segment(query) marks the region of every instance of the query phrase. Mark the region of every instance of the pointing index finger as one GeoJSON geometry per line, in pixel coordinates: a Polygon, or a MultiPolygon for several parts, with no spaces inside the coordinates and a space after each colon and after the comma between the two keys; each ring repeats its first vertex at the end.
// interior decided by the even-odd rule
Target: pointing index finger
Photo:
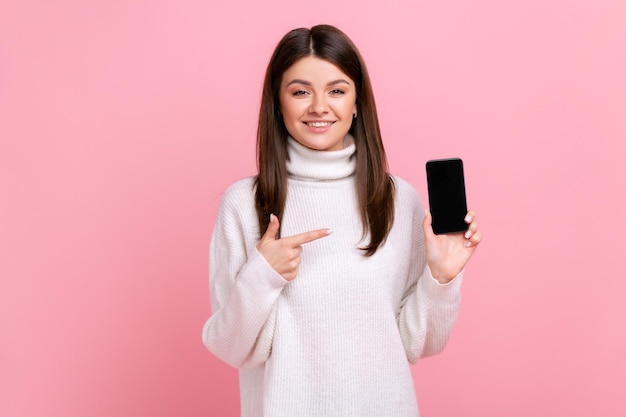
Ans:
{"type": "Polygon", "coordinates": [[[317,230],[311,231],[283,238],[281,239],[294,246],[299,246],[327,236],[332,233],[332,229],[319,229],[317,230]]]}

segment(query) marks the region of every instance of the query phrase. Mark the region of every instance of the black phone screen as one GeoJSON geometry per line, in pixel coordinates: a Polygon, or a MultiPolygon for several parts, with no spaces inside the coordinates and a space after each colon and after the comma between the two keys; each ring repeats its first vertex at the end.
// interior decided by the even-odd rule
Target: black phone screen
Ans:
{"type": "Polygon", "coordinates": [[[435,234],[442,234],[466,231],[468,226],[464,219],[467,213],[467,208],[463,164],[462,160],[458,158],[453,158],[427,161],[426,168],[428,188],[429,206],[432,217],[432,226],[435,234]]]}

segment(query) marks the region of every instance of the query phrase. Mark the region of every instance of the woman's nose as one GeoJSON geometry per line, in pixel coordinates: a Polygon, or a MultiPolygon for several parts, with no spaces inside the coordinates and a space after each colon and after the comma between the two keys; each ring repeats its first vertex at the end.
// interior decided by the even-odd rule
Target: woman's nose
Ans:
{"type": "Polygon", "coordinates": [[[328,112],[328,106],[326,100],[326,98],[322,95],[317,95],[313,96],[311,104],[309,108],[309,112],[315,114],[323,114],[328,112]]]}

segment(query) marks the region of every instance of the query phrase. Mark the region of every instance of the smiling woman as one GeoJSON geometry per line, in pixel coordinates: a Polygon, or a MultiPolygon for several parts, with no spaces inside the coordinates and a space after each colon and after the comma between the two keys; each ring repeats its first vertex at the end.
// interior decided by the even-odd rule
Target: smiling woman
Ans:
{"type": "Polygon", "coordinates": [[[416,417],[418,410],[409,363],[444,349],[458,313],[463,268],[482,239],[472,212],[467,215],[468,234],[435,235],[418,194],[407,182],[389,174],[370,82],[362,57],[347,36],[333,26],[322,25],[307,29],[297,29],[286,34],[276,48],[266,72],[258,129],[258,176],[238,181],[224,193],[212,236],[210,256],[211,314],[203,329],[203,342],[213,353],[227,363],[240,369],[242,416],[271,417],[313,416],[416,417]]]}
{"type": "MultiPolygon", "coordinates": [[[[352,58],[325,55],[318,29],[297,31],[296,58],[278,69],[277,80],[297,60],[313,55],[333,63],[356,84],[358,114],[343,150],[312,153],[295,141],[289,146],[287,209],[279,218],[285,238],[306,230],[332,227],[333,234],[302,246],[298,272],[275,299],[276,314],[266,315],[268,290],[250,286],[267,278],[238,263],[255,249],[234,243],[221,252],[223,222],[212,246],[211,294],[216,302],[209,304],[207,233],[212,228],[223,191],[234,180],[255,172],[254,146],[262,78],[273,49],[288,29],[328,20],[345,30],[361,49],[372,77],[389,166],[426,196],[425,160],[431,157],[461,156],[466,163],[468,202],[480,210],[481,228],[488,237],[464,271],[462,310],[444,354],[410,367],[422,415],[477,417],[625,416],[626,282],[620,269],[625,247],[624,192],[626,181],[626,0],[593,0],[333,2],[332,9],[301,2],[205,1],[28,0],[0,2],[0,417],[151,416],[226,417],[239,416],[239,373],[203,347],[198,332],[209,317],[241,308],[241,324],[258,314],[266,327],[257,337],[258,352],[271,341],[272,350],[266,362],[249,355],[266,373],[250,383],[251,369],[241,369],[244,397],[294,397],[307,389],[329,408],[349,390],[367,407],[366,390],[374,381],[382,391],[404,375],[373,380],[393,357],[399,369],[407,362],[401,350],[358,357],[382,336],[395,341],[401,325],[400,309],[385,308],[391,277],[416,276],[395,272],[402,259],[392,235],[406,225],[400,214],[386,242],[370,258],[356,257],[360,263],[379,258],[381,263],[357,280],[348,269],[348,251],[362,235],[345,233],[346,225],[360,226],[359,203],[349,199],[367,176],[332,194],[320,210],[327,183],[341,183],[331,157],[354,149],[355,160],[368,153],[360,125],[375,123],[352,58]],[[291,370],[302,385],[273,387],[291,370]],[[334,252],[319,253],[320,245],[335,241],[334,252]],[[327,364],[312,353],[313,348],[329,357],[327,364]],[[399,319],[380,326],[383,314],[399,319]],[[285,351],[299,358],[286,363],[285,351]]],[[[268,154],[279,153],[290,136],[284,129],[277,86],[271,86],[263,134],[277,133],[268,154]]],[[[247,229],[259,240],[260,230],[253,201],[224,197],[223,214],[241,213],[236,205],[253,205],[249,216],[233,222],[232,234],[247,229]]],[[[407,210],[398,181],[394,205],[407,210]]],[[[254,334],[259,327],[233,327],[233,334],[254,334]]],[[[260,182],[279,172],[269,167],[260,182]]],[[[218,339],[230,328],[215,330],[218,339]]],[[[371,233],[358,246],[369,245],[371,233]]]]}

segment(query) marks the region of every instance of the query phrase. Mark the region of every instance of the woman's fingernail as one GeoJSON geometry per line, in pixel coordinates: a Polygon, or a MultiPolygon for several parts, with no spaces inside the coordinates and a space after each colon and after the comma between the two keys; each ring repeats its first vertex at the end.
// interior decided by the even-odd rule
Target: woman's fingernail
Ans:
{"type": "Polygon", "coordinates": [[[469,214],[467,215],[466,215],[465,219],[464,217],[465,222],[470,223],[472,219],[472,218],[469,214]]]}
{"type": "Polygon", "coordinates": [[[472,244],[472,243],[471,241],[468,241],[465,243],[465,247],[469,248],[472,244]]]}
{"type": "Polygon", "coordinates": [[[468,239],[471,237],[472,233],[470,230],[467,230],[464,235],[465,238],[468,239]]]}

